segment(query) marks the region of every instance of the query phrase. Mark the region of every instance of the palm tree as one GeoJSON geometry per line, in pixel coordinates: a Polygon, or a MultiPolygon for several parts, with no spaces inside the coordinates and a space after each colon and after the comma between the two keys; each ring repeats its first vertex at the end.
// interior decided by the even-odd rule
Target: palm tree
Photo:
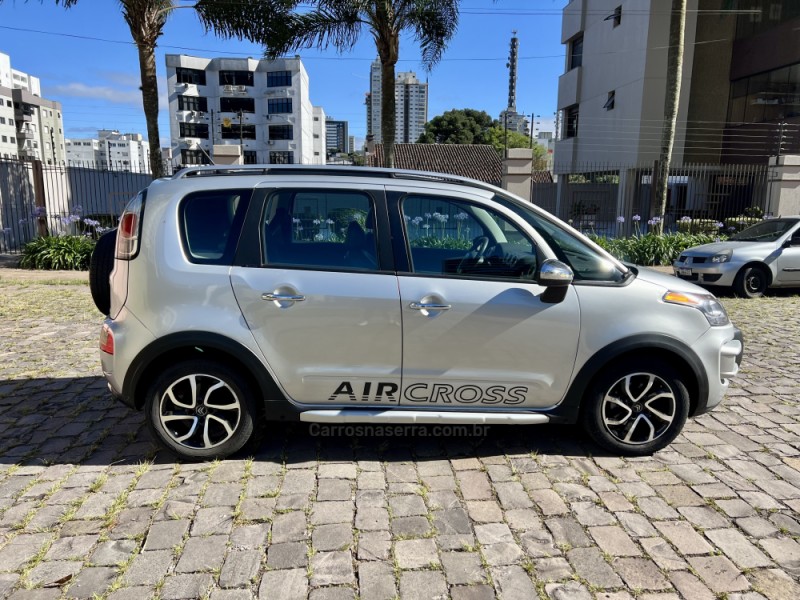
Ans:
{"type": "MultiPolygon", "coordinates": [[[[458,0],[303,0],[301,11],[295,9],[302,2],[294,2],[295,7],[285,18],[259,19],[267,45],[266,56],[272,59],[300,49],[316,47],[322,50],[332,45],[340,52],[352,50],[359,38],[363,27],[367,28],[374,41],[381,64],[382,83],[381,88],[381,134],[384,151],[384,164],[393,168],[396,125],[395,67],[399,57],[400,34],[404,31],[411,31],[422,49],[422,63],[428,71],[439,61],[449,41],[455,33],[458,25],[458,0]]],[[[218,25],[212,19],[208,25],[218,25]]],[[[257,11],[247,10],[252,16],[257,11]]]]}
{"type": "MultiPolygon", "coordinates": [[[[196,10],[201,22],[207,30],[212,30],[221,37],[236,37],[260,44],[266,44],[264,24],[281,15],[285,18],[288,10],[298,3],[292,0],[249,0],[245,11],[240,0],[200,0],[190,5],[176,5],[173,0],[118,0],[121,10],[139,54],[142,99],[150,148],[152,176],[156,178],[164,176],[164,168],[161,158],[160,137],[158,123],[158,90],[155,57],[156,45],[171,12],[178,8],[191,8],[196,10]],[[260,16],[257,20],[242,18],[243,13],[260,16]]],[[[77,4],[79,0],[55,0],[56,4],[69,8],[77,4]]]]}
{"type": "Polygon", "coordinates": [[[655,204],[658,208],[657,215],[662,218],[656,225],[657,232],[662,233],[664,223],[663,218],[666,212],[669,169],[670,169],[682,79],[682,72],[684,48],[684,34],[686,15],[687,0],[672,0],[672,7],[670,25],[665,104],[664,113],[665,113],[658,169],[655,190],[655,204]]]}

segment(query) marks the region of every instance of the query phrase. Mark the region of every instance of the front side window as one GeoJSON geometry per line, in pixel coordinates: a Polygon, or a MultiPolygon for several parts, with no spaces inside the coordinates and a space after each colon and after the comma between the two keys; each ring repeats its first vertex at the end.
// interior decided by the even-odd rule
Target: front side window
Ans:
{"type": "Polygon", "coordinates": [[[244,205],[252,193],[252,190],[221,190],[198,192],[185,197],[180,206],[181,226],[185,249],[192,262],[211,264],[230,264],[237,242],[245,209],[244,205]]]}
{"type": "Polygon", "coordinates": [[[220,128],[222,139],[245,139],[256,140],[256,126],[252,125],[233,123],[227,126],[223,123],[220,128]]]}
{"type": "Polygon", "coordinates": [[[179,125],[179,134],[181,138],[193,138],[208,139],[209,135],[209,124],[191,123],[180,122],[179,125]]]}
{"type": "Polygon", "coordinates": [[[254,98],[226,97],[220,97],[220,112],[245,113],[255,113],[255,102],[254,98]]]}
{"type": "Polygon", "coordinates": [[[579,109],[578,105],[573,105],[565,110],[565,138],[570,138],[577,137],[578,133],[579,109]]]}
{"type": "Polygon", "coordinates": [[[525,280],[533,280],[537,266],[537,255],[535,246],[518,227],[501,215],[490,209],[460,200],[433,196],[411,195],[403,200],[402,209],[413,272],[421,274],[525,280]]]}
{"type": "Polygon", "coordinates": [[[626,279],[627,273],[623,270],[611,259],[556,223],[545,218],[532,209],[519,202],[514,201],[498,195],[494,197],[495,201],[512,211],[531,225],[544,240],[556,255],[558,259],[571,267],[576,281],[591,281],[617,283],[626,279]]]}
{"type": "Polygon", "coordinates": [[[375,270],[378,264],[375,232],[373,199],[365,193],[352,191],[329,191],[281,190],[272,194],[267,201],[262,229],[263,266],[294,266],[298,267],[341,270],[375,270]]]}
{"type": "Polygon", "coordinates": [[[274,140],[293,140],[293,125],[269,125],[269,139],[274,140]]]}
{"type": "Polygon", "coordinates": [[[583,44],[583,36],[582,34],[574,38],[570,43],[570,49],[569,70],[582,66],[583,44]]]}

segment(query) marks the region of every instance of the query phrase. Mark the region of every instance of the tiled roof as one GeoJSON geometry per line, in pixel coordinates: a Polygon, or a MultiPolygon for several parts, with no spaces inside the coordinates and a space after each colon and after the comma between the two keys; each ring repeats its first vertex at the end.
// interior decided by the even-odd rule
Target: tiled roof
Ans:
{"type": "MultiPolygon", "coordinates": [[[[402,169],[433,171],[471,178],[498,186],[501,182],[502,167],[500,157],[493,147],[488,145],[432,144],[395,144],[395,168],[402,169]]],[[[374,153],[367,155],[367,166],[383,167],[383,144],[376,144],[374,153]]]]}
{"type": "Polygon", "coordinates": [[[553,183],[553,177],[551,172],[547,171],[537,171],[535,169],[532,173],[532,184],[544,184],[553,183]]]}

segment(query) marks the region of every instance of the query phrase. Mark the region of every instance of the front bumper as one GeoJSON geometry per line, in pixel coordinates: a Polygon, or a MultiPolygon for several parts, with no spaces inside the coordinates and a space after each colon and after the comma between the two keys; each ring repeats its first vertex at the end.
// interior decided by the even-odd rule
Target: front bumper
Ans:
{"type": "Polygon", "coordinates": [[[744,348],[744,341],[742,331],[732,326],[732,336],[729,328],[720,329],[712,328],[707,334],[700,338],[694,348],[703,363],[708,376],[708,396],[704,404],[700,398],[692,417],[709,411],[719,404],[727,391],[731,378],[737,374],[742,360],[744,348]]]}
{"type": "Polygon", "coordinates": [[[692,259],[701,257],[691,257],[685,262],[676,261],[673,265],[673,269],[675,276],[683,280],[688,281],[702,285],[722,286],[729,287],[733,286],[736,275],[739,271],[740,265],[731,262],[723,263],[706,263],[690,262],[692,259]]]}

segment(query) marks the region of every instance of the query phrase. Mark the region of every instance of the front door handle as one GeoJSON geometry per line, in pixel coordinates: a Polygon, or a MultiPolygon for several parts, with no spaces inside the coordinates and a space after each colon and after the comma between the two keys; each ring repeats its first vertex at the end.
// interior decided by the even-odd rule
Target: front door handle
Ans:
{"type": "Polygon", "coordinates": [[[305,301],[306,297],[301,294],[282,294],[267,292],[269,293],[263,293],[261,297],[262,299],[267,301],[288,302],[298,302],[305,301]]]}
{"type": "Polygon", "coordinates": [[[416,302],[412,302],[409,306],[411,309],[423,311],[428,310],[448,310],[452,308],[451,304],[428,303],[416,302]]]}

